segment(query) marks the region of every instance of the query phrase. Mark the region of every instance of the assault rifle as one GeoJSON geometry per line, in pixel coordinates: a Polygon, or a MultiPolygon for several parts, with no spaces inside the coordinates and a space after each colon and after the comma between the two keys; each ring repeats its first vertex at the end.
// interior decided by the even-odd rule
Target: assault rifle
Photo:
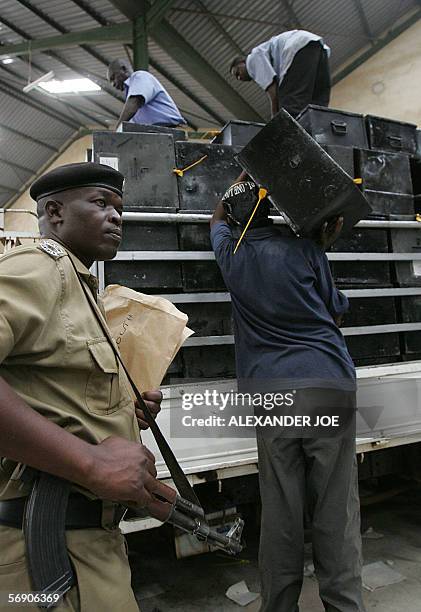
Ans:
{"type": "MultiPolygon", "coordinates": [[[[33,591],[45,595],[43,603],[37,603],[40,608],[51,608],[58,605],[62,597],[76,582],[76,576],[67,551],[65,534],[67,505],[71,486],[70,482],[47,473],[37,472],[33,481],[32,491],[27,501],[24,518],[24,528],[28,567],[33,591]]],[[[152,502],[144,509],[129,508],[131,513],[140,516],[148,515],[163,522],[167,522],[209,544],[233,555],[242,551],[241,537],[244,523],[243,519],[237,518],[228,533],[224,534],[212,529],[207,522],[203,508],[183,498],[172,488],[157,480],[152,502]]],[[[121,506],[123,517],[127,508],[121,506]]]]}

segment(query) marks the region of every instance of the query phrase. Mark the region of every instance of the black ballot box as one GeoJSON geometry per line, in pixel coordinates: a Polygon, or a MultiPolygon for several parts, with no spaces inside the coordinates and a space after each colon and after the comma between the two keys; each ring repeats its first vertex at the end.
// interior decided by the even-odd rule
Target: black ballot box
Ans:
{"type": "Polygon", "coordinates": [[[256,183],[268,191],[269,200],[282,214],[295,233],[301,236],[311,237],[318,232],[324,221],[329,221],[332,217],[343,216],[343,233],[348,233],[359,220],[366,217],[371,211],[369,204],[353,180],[285,110],[281,109],[275,116],[241,151],[238,156],[239,162],[256,183]]]}
{"type": "Polygon", "coordinates": [[[392,363],[400,360],[401,355],[399,338],[399,334],[394,332],[388,333],[381,333],[358,335],[347,335],[345,339],[348,350],[356,366],[383,364],[384,363],[392,363]]]}
{"type": "Polygon", "coordinates": [[[368,216],[372,218],[391,219],[397,217],[415,215],[414,198],[412,195],[408,194],[393,193],[371,190],[373,191],[366,190],[364,194],[371,208],[371,212],[368,216]]]}
{"type": "Polygon", "coordinates": [[[181,170],[184,174],[177,176],[180,201],[180,210],[194,212],[213,212],[217,203],[229,187],[241,173],[241,169],[234,157],[242,148],[227,145],[190,142],[177,142],[175,145],[176,153],[177,169],[181,170]],[[195,165],[188,169],[193,163],[195,165]]]}
{"type": "Polygon", "coordinates": [[[421,160],[421,129],[418,128],[416,131],[416,148],[415,157],[419,160],[421,160]]]}
{"type": "Polygon", "coordinates": [[[356,172],[362,180],[363,193],[369,202],[372,209],[371,216],[387,218],[393,215],[414,215],[414,203],[410,159],[407,154],[365,149],[356,151],[355,159],[356,163],[356,172]]]}
{"type": "Polygon", "coordinates": [[[336,109],[309,104],[296,119],[301,125],[320,145],[337,145],[349,147],[354,147],[367,148],[368,144],[367,135],[365,127],[363,115],[336,109]]]}
{"type": "Polygon", "coordinates": [[[187,135],[185,130],[181,128],[174,127],[174,128],[165,126],[151,125],[140,124],[128,122],[122,122],[122,132],[152,133],[165,134],[171,135],[175,141],[187,140],[187,135]]]}
{"type": "Polygon", "coordinates": [[[229,335],[233,334],[232,318],[231,311],[231,302],[192,302],[190,303],[177,304],[178,308],[188,315],[188,327],[196,333],[194,337],[207,336],[229,335]]]}
{"type": "MultiPolygon", "coordinates": [[[[421,223],[420,230],[414,229],[390,229],[391,250],[395,253],[407,253],[421,256],[421,223]]],[[[402,287],[421,286],[421,260],[398,261],[393,262],[395,278],[397,285],[402,287]]]]}
{"type": "Polygon", "coordinates": [[[176,224],[139,221],[123,221],[122,234],[122,240],[119,251],[148,251],[165,250],[174,251],[179,249],[179,242],[177,228],[176,224]]]}
{"type": "Polygon", "coordinates": [[[411,159],[411,175],[413,190],[415,198],[415,209],[416,213],[421,213],[421,151],[420,153],[420,157],[411,159]]]}
{"type": "Polygon", "coordinates": [[[225,291],[227,290],[220,271],[216,261],[186,261],[182,263],[182,285],[185,292],[201,292],[208,291],[212,292],[217,291],[225,291]]]}
{"type": "MultiPolygon", "coordinates": [[[[392,286],[391,270],[389,261],[367,261],[361,260],[335,261],[331,260],[330,263],[333,277],[338,287],[363,288],[388,287],[392,286]]],[[[374,229],[355,227],[351,233],[347,236],[340,236],[331,247],[330,253],[387,253],[389,249],[388,240],[388,234],[386,229],[376,228],[374,229]]]]}
{"type": "Polygon", "coordinates": [[[157,294],[181,291],[183,286],[182,280],[181,263],[174,261],[122,260],[117,259],[106,262],[104,269],[104,274],[105,286],[112,284],[119,284],[141,292],[157,294]]]}
{"type": "Polygon", "coordinates": [[[409,156],[401,153],[395,153],[365,149],[360,149],[356,151],[356,163],[358,176],[363,179],[363,189],[402,194],[413,194],[410,164],[409,156]]]}
{"type": "MultiPolygon", "coordinates": [[[[411,296],[404,296],[400,298],[400,307],[401,323],[421,323],[421,295],[415,295],[411,296]]],[[[402,332],[403,353],[406,357],[417,356],[421,354],[421,330],[413,330],[402,332]]]]}
{"type": "Polygon", "coordinates": [[[396,324],[397,320],[397,312],[394,296],[378,297],[356,297],[349,298],[350,307],[343,317],[343,326],[348,327],[378,325],[391,324],[396,324]]]}
{"type": "Polygon", "coordinates": [[[412,155],[416,153],[417,147],[416,127],[414,124],[371,115],[366,115],[366,123],[370,149],[407,153],[412,155]]]}
{"type": "Polygon", "coordinates": [[[245,146],[260,130],[265,124],[261,123],[236,120],[232,120],[227,122],[217,136],[213,139],[212,143],[239,146],[245,146]]]}
{"type": "Polygon", "coordinates": [[[350,147],[343,146],[337,145],[323,145],[322,147],[326,152],[350,177],[355,178],[356,174],[354,158],[354,148],[350,147]]]}
{"type": "MultiPolygon", "coordinates": [[[[345,340],[352,358],[357,365],[364,365],[397,361],[400,355],[399,333],[393,331],[380,333],[345,335],[345,340]]],[[[343,318],[343,330],[346,334],[346,327],[357,327],[381,325],[395,325],[397,321],[397,311],[394,297],[363,297],[361,298],[350,298],[350,308],[343,318]]]]}
{"type": "Polygon", "coordinates": [[[174,172],[175,162],[174,141],[171,135],[161,133],[137,133],[93,132],[93,153],[95,162],[109,165],[122,172],[125,178],[123,201],[125,211],[174,212],[178,209],[178,195],[177,180],[174,172]]]}
{"type": "Polygon", "coordinates": [[[235,349],[233,344],[186,347],[181,349],[181,356],[183,363],[183,373],[185,378],[206,378],[210,379],[227,378],[231,378],[235,377],[235,349]]]}
{"type": "Polygon", "coordinates": [[[178,223],[178,230],[180,249],[187,251],[211,251],[212,249],[210,238],[210,227],[209,222],[203,222],[199,223],[178,223]]]}

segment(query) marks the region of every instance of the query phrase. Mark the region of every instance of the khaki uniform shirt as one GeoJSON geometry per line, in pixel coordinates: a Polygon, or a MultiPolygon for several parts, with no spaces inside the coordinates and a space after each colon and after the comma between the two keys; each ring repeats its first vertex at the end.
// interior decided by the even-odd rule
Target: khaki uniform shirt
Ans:
{"type": "MultiPolygon", "coordinates": [[[[137,442],[140,438],[133,402],[128,392],[129,384],[98,321],[74,271],[72,262],[96,299],[97,280],[75,256],[53,241],[47,240],[46,247],[51,253],[44,252],[41,245],[19,247],[0,257],[0,374],[28,405],[41,414],[77,436],[91,443],[98,443],[113,434],[137,442]]],[[[16,465],[2,458],[0,470],[0,500],[15,497],[27,493],[11,473],[16,465]]]]}

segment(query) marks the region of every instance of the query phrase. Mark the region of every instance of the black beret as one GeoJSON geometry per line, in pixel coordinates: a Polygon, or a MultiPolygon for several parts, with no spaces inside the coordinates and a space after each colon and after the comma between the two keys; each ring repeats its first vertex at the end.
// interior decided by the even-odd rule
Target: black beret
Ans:
{"type": "Polygon", "coordinates": [[[123,191],[124,176],[118,171],[109,166],[91,162],[83,162],[81,163],[74,163],[60,166],[41,176],[33,183],[30,189],[30,196],[35,200],[66,190],[84,187],[102,187],[113,191],[122,197],[123,191]]]}

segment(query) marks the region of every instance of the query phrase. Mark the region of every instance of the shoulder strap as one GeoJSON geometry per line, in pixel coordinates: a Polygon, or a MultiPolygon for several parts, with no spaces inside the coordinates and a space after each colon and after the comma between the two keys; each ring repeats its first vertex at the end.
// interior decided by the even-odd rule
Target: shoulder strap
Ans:
{"type": "Polygon", "coordinates": [[[41,239],[36,247],[44,252],[54,259],[58,259],[69,254],[67,252],[59,243],[51,239],[41,239]]]}
{"type": "Polygon", "coordinates": [[[169,470],[175,484],[181,496],[195,504],[201,507],[200,501],[178,462],[173,452],[148,408],[141,395],[141,394],[129,373],[114,342],[105,319],[99,309],[93,295],[80,276],[71,258],[69,258],[72,264],[86,298],[90,304],[93,312],[110,344],[116,357],[124,371],[131,385],[137,401],[153,434],[163,458],[169,470]]]}

